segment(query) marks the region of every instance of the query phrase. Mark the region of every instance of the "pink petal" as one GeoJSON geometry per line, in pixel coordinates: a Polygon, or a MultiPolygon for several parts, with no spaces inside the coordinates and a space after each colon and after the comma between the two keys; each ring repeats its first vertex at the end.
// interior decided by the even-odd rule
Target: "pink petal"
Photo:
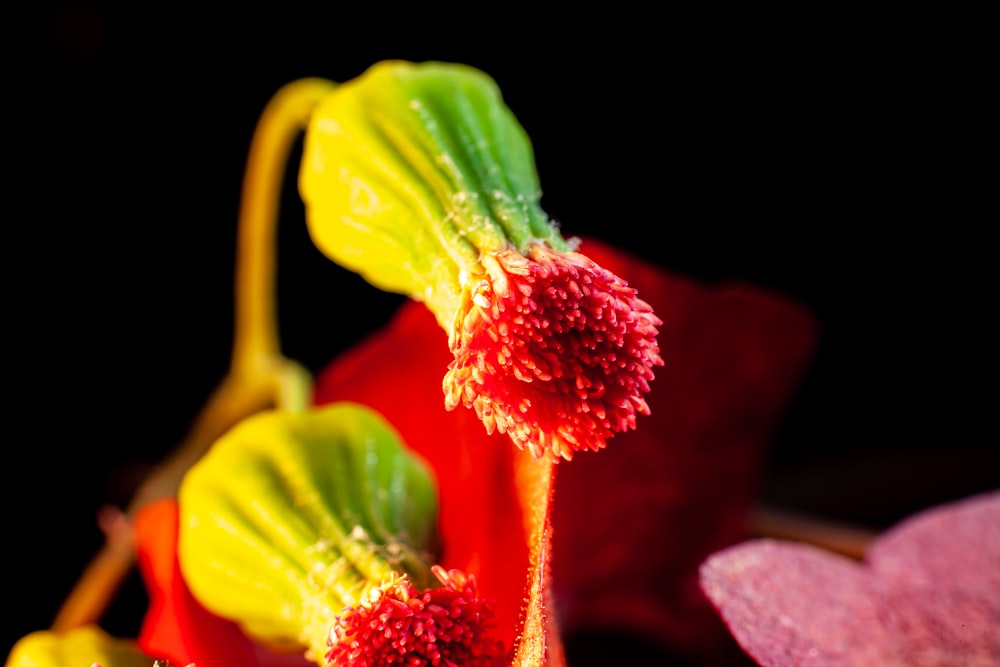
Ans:
{"type": "Polygon", "coordinates": [[[921,512],[896,525],[872,544],[866,555],[870,575],[874,579],[889,626],[897,640],[899,654],[906,665],[1000,665],[1000,495],[999,491],[978,495],[921,512]]]}
{"type": "MultiPolygon", "coordinates": [[[[944,580],[952,590],[974,591],[983,589],[1000,590],[1000,490],[932,508],[912,516],[887,531],[867,549],[866,558],[875,574],[886,580],[925,585],[938,585],[944,580]]],[[[995,601],[1000,605],[1000,595],[995,601]]]]}
{"type": "Polygon", "coordinates": [[[714,554],[701,566],[701,586],[740,645],[762,665],[839,665],[883,667],[989,667],[1000,663],[1000,493],[995,491],[934,508],[909,518],[884,534],[870,547],[865,563],[858,563],[809,546],[765,540],[750,541],[714,554]]]}
{"type": "Polygon", "coordinates": [[[856,667],[902,667],[886,637],[887,631],[863,568],[854,561],[807,545],[769,540],[754,540],[722,551],[710,557],[701,569],[701,586],[742,648],[762,665],[769,667],[833,666],[856,667]]]}

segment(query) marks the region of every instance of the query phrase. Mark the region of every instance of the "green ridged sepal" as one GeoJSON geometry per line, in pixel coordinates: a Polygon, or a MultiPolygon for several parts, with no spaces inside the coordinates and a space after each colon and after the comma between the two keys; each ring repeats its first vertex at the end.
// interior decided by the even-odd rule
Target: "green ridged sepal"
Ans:
{"type": "Polygon", "coordinates": [[[376,64],[359,77],[334,89],[316,108],[306,131],[299,181],[312,239],[324,254],[384,290],[405,294],[426,303],[442,324],[450,327],[464,286],[481,272],[479,257],[511,244],[524,254],[532,241],[542,241],[560,251],[569,246],[539,205],[541,193],[530,139],[502,98],[496,83],[481,71],[459,64],[388,61],[376,64]]]}
{"type": "Polygon", "coordinates": [[[224,435],[186,475],[179,490],[180,522],[178,554],[183,575],[194,596],[208,609],[239,624],[250,636],[281,647],[305,647],[321,658],[335,615],[396,574],[408,574],[417,586],[427,586],[431,580],[430,566],[438,549],[436,485],[428,465],[402,445],[397,433],[378,413],[362,405],[342,402],[300,413],[271,411],[248,417],[224,435]]]}

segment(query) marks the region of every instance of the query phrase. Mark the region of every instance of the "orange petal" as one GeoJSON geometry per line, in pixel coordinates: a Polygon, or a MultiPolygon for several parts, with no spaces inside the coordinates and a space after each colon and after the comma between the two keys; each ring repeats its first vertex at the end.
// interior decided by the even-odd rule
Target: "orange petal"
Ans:
{"type": "Polygon", "coordinates": [[[138,566],[150,598],[150,603],[139,633],[138,645],[146,654],[168,660],[175,665],[187,665],[193,662],[199,667],[308,667],[313,664],[300,655],[275,654],[249,640],[234,623],[210,613],[196,601],[183,579],[177,558],[178,512],[176,498],[165,498],[148,503],[140,508],[134,519],[134,533],[137,545],[138,566]]]}

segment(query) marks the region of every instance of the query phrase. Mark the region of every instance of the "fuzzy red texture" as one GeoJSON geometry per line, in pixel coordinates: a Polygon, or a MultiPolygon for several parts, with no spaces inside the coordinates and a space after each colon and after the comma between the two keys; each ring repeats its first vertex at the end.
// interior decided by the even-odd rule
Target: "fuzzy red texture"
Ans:
{"type": "Polygon", "coordinates": [[[663,364],[656,338],[660,320],[627,282],[579,252],[558,252],[534,243],[524,257],[511,247],[483,259],[487,275],[476,287],[451,342],[454,357],[443,382],[448,410],[461,406],[474,409],[488,432],[506,433],[519,448],[528,448],[536,459],[547,454],[571,460],[576,451],[602,449],[615,433],[636,428],[636,415],[650,413],[644,396],[649,392],[654,367],[663,364]]]}
{"type": "Polygon", "coordinates": [[[479,596],[474,576],[455,570],[448,572],[435,566],[432,571],[444,586],[420,592],[403,577],[382,588],[377,599],[345,609],[338,617],[328,641],[330,648],[325,657],[330,667],[379,667],[393,665],[416,667],[499,667],[507,662],[503,644],[490,638],[495,622],[493,603],[479,596]]]}

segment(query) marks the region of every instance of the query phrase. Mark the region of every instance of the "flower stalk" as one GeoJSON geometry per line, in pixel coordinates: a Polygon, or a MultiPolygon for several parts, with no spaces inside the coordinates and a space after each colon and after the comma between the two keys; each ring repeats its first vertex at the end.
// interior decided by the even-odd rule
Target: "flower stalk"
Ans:
{"type": "MultiPolygon", "coordinates": [[[[175,495],[183,475],[225,431],[249,415],[274,406],[298,410],[308,404],[312,380],[307,370],[281,355],[275,304],[275,242],[281,185],[292,143],[304,129],[315,106],[335,85],[322,79],[303,79],[286,85],[266,105],[253,136],[244,177],[239,214],[235,290],[235,333],[229,372],[210,397],[185,436],[141,484],[125,510],[128,525],[139,507],[156,499],[175,495]]],[[[60,632],[98,622],[130,570],[135,566],[135,553],[128,529],[106,535],[106,542],[85,569],[54,617],[50,630],[60,632]]]]}

